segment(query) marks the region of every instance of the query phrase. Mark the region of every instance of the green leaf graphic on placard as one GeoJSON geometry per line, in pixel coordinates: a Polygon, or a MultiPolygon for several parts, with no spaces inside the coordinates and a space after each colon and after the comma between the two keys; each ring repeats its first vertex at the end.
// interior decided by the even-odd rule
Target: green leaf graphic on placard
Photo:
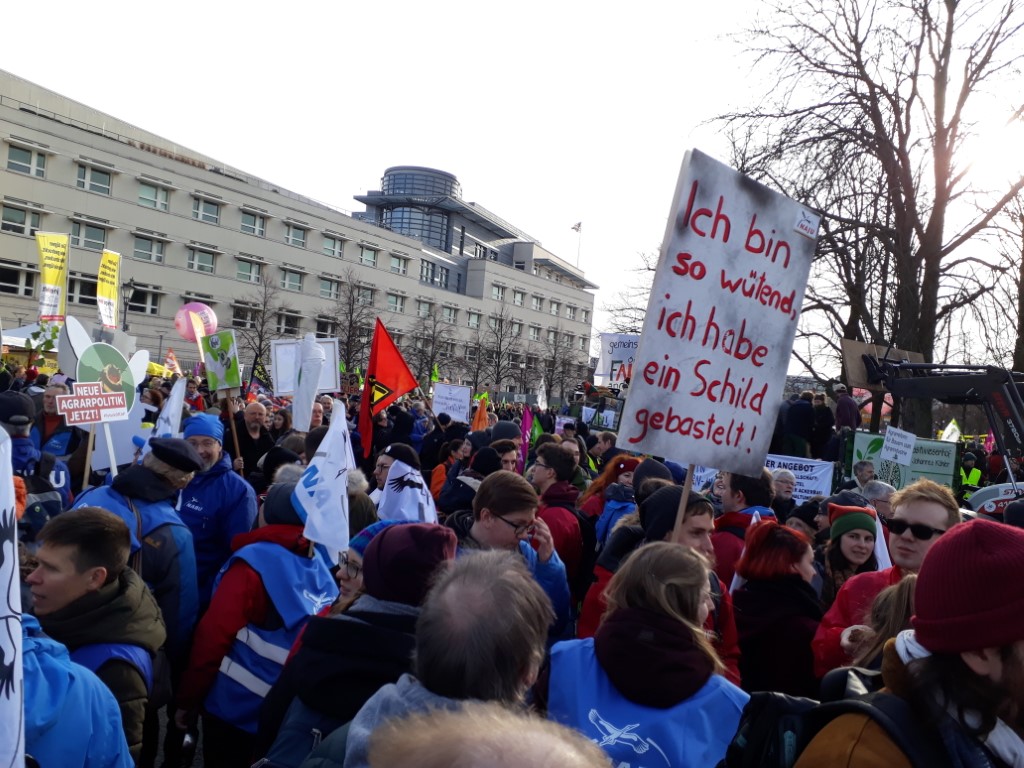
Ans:
{"type": "Polygon", "coordinates": [[[879,437],[874,439],[868,444],[867,449],[867,455],[870,456],[875,454],[881,450],[884,444],[884,438],[879,437]]]}

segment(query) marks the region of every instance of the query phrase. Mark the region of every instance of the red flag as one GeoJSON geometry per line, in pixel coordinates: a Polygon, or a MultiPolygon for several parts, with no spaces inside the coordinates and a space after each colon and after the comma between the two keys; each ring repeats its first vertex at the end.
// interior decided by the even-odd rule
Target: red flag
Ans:
{"type": "Polygon", "coordinates": [[[373,418],[400,397],[416,388],[418,383],[382,322],[377,318],[361,400],[359,426],[365,457],[369,457],[372,449],[373,437],[373,418]]]}

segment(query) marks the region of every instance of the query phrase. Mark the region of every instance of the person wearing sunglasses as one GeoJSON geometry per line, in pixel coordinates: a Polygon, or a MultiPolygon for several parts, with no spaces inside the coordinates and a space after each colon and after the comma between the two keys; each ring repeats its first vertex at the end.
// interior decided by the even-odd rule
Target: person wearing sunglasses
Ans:
{"type": "Polygon", "coordinates": [[[878,571],[858,574],[845,582],[839,591],[832,606],[826,613],[813,642],[816,675],[822,676],[830,670],[848,664],[866,628],[862,623],[874,599],[883,589],[899,582],[905,575],[918,572],[929,550],[950,528],[961,522],[959,507],[951,490],[928,479],[921,479],[894,494],[890,501],[894,514],[888,522],[889,537],[888,544],[893,566],[878,571]]]}

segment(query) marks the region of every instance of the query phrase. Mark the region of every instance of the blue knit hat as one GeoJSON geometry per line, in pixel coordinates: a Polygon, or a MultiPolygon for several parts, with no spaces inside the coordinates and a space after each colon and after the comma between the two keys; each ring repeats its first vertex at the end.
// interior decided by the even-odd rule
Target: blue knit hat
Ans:
{"type": "Polygon", "coordinates": [[[358,534],[350,539],[348,547],[358,553],[361,557],[365,555],[365,552],[371,540],[384,529],[393,525],[404,523],[409,521],[395,520],[381,520],[365,528],[358,534]]]}
{"type": "Polygon", "coordinates": [[[224,428],[222,424],[218,418],[209,414],[201,413],[192,416],[185,421],[183,435],[185,439],[194,436],[212,437],[219,442],[223,442],[224,428]]]}

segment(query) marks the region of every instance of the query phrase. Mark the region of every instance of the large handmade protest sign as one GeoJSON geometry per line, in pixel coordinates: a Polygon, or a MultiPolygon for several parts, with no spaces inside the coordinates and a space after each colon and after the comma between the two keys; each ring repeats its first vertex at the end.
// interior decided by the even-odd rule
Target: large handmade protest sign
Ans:
{"type": "Polygon", "coordinates": [[[744,176],[694,149],[685,156],[656,273],[619,433],[619,446],[688,463],[698,463],[750,476],[763,468],[778,410],[816,240],[819,218],[814,212],[744,176]]]}

